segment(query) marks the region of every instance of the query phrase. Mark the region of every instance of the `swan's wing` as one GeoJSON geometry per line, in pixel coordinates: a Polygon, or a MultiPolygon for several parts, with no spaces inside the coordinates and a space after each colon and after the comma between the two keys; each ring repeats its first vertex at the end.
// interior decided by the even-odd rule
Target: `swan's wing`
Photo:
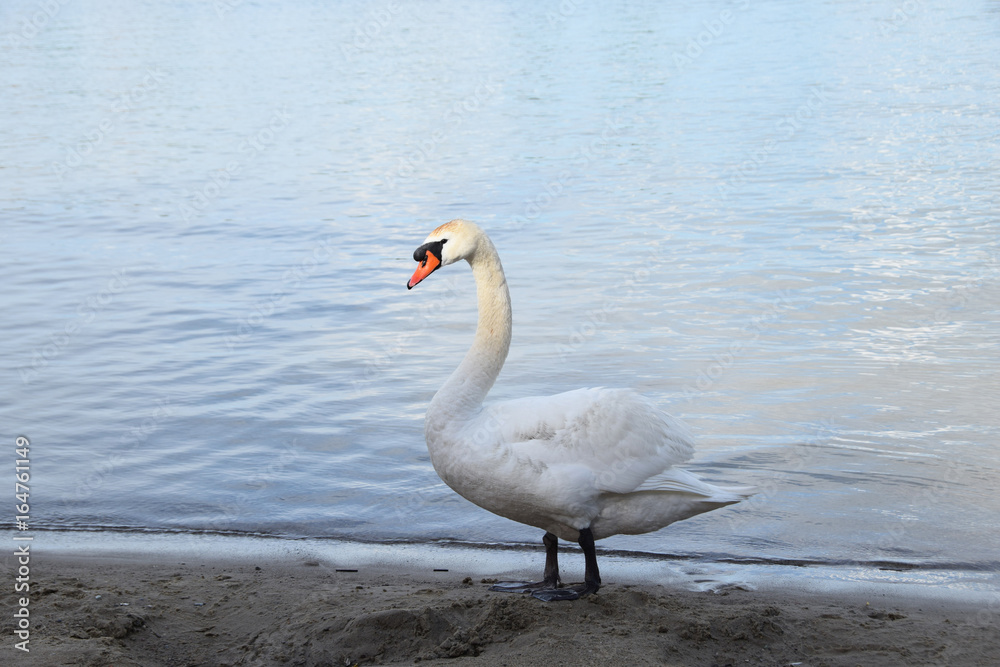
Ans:
{"type": "Polygon", "coordinates": [[[536,465],[555,466],[566,465],[586,467],[595,474],[597,488],[603,491],[628,493],[673,466],[688,460],[693,454],[693,437],[682,423],[661,411],[647,399],[631,390],[597,388],[577,390],[547,397],[535,397],[499,403],[487,407],[485,417],[491,421],[504,446],[508,446],[514,455],[536,465]]]}

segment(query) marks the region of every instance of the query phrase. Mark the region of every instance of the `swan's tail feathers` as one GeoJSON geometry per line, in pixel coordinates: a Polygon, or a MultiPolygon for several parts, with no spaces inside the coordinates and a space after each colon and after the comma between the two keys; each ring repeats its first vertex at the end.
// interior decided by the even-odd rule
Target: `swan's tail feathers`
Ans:
{"type": "Polygon", "coordinates": [[[727,505],[739,502],[747,499],[756,493],[757,489],[749,486],[735,487],[723,487],[715,486],[716,493],[709,501],[722,502],[727,505]]]}
{"type": "Polygon", "coordinates": [[[603,506],[598,517],[591,526],[597,539],[616,534],[640,534],[658,530],[672,523],[739,502],[747,497],[752,490],[748,488],[726,488],[709,485],[691,475],[698,484],[689,484],[687,480],[659,481],[656,488],[648,488],[625,494],[607,494],[602,498],[603,506]]]}
{"type": "Polygon", "coordinates": [[[748,498],[757,492],[757,487],[751,486],[711,486],[716,492],[716,496],[720,497],[732,498],[731,502],[737,503],[748,498]]]}
{"type": "Polygon", "coordinates": [[[602,496],[603,506],[598,516],[591,526],[596,539],[618,534],[638,534],[655,531],[672,523],[742,501],[754,493],[753,487],[720,487],[705,482],[692,473],[678,469],[669,469],[643,483],[640,487],[629,493],[607,493],[602,496]]]}
{"type": "Polygon", "coordinates": [[[692,494],[696,496],[701,496],[704,502],[722,505],[732,504],[746,499],[755,493],[754,487],[720,487],[705,482],[692,473],[681,469],[671,469],[651,478],[638,487],[636,491],[659,491],[692,494]]]}

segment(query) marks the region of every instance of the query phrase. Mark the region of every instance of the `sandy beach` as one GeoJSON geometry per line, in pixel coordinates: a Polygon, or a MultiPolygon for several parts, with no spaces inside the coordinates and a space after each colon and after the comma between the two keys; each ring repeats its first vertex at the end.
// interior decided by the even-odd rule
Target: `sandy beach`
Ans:
{"type": "MultiPolygon", "coordinates": [[[[54,555],[38,559],[32,571],[30,654],[15,649],[12,615],[3,615],[4,665],[80,665],[151,666],[206,665],[335,665],[391,664],[516,666],[521,665],[994,665],[1000,650],[1000,634],[995,617],[974,606],[923,599],[893,599],[745,590],[738,586],[711,593],[608,582],[598,594],[577,602],[543,603],[527,596],[489,592],[487,580],[458,571],[409,571],[359,567],[357,572],[341,571],[316,560],[268,562],[152,558],[54,555]]],[[[16,596],[8,589],[4,595],[4,609],[16,609],[16,596]]]]}

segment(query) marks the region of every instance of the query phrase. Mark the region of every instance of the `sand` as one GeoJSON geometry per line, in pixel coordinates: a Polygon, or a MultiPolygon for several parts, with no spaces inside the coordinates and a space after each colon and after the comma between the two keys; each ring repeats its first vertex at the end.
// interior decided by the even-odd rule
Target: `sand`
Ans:
{"type": "MultiPolygon", "coordinates": [[[[750,590],[733,587],[714,593],[609,583],[596,595],[575,602],[543,603],[525,595],[489,592],[487,581],[458,572],[411,572],[362,568],[357,572],[340,572],[315,560],[292,562],[215,561],[58,555],[35,559],[32,570],[30,654],[16,650],[12,614],[3,614],[3,665],[107,665],[140,667],[198,665],[357,665],[374,664],[469,665],[735,665],[996,665],[1000,660],[1000,632],[995,615],[969,605],[923,599],[867,600],[861,597],[750,590]]],[[[4,610],[17,609],[11,585],[3,595],[4,610]]]]}

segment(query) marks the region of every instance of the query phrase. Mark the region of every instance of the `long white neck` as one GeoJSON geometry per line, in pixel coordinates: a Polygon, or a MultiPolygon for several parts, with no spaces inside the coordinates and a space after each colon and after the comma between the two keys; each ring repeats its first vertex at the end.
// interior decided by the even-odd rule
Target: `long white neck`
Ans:
{"type": "Polygon", "coordinates": [[[431,401],[427,415],[428,424],[472,415],[478,411],[500,372],[507,356],[511,339],[512,323],[510,295],[505,277],[495,245],[483,234],[476,251],[468,260],[472,269],[477,288],[478,310],[478,323],[473,344],[460,364],[431,401]]]}

